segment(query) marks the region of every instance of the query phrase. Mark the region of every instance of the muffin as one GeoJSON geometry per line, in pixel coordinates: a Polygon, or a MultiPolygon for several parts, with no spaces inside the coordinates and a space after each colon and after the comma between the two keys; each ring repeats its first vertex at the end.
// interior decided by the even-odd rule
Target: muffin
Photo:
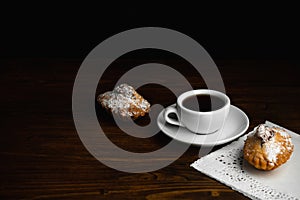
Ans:
{"type": "Polygon", "coordinates": [[[108,91],[104,93],[99,95],[97,98],[97,100],[102,106],[104,108],[111,114],[115,114],[123,118],[130,118],[136,119],[142,116],[143,116],[150,111],[150,103],[139,94],[137,93],[133,87],[127,84],[122,84],[120,85],[115,87],[113,91],[108,91]]]}
{"type": "Polygon", "coordinates": [[[261,124],[254,129],[253,134],[249,135],[246,140],[243,148],[244,158],[246,160],[252,165],[256,168],[262,170],[271,170],[275,169],[288,161],[293,151],[294,147],[292,143],[290,135],[283,129],[276,127],[268,127],[267,125],[261,124]]]}

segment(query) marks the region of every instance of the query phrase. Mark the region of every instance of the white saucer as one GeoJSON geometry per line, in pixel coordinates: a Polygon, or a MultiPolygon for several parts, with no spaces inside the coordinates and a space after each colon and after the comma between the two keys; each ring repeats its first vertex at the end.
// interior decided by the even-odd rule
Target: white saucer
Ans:
{"type": "MultiPolygon", "coordinates": [[[[235,106],[231,105],[229,114],[224,125],[222,129],[214,133],[206,135],[202,135],[196,134],[183,127],[174,126],[166,122],[163,116],[164,110],[161,111],[157,119],[158,126],[165,134],[174,139],[181,142],[190,144],[194,145],[209,146],[218,145],[226,143],[235,139],[242,135],[249,127],[249,120],[246,114],[241,110],[235,106]]],[[[176,106],[174,104],[170,106],[176,106]]]]}

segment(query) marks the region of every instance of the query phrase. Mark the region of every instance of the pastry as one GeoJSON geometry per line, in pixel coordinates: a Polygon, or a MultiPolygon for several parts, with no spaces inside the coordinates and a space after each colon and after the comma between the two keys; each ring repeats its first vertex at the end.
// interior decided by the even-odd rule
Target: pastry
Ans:
{"type": "Polygon", "coordinates": [[[109,112],[125,118],[129,118],[131,117],[134,119],[139,118],[137,117],[143,116],[150,111],[150,103],[146,100],[139,94],[137,93],[133,87],[128,85],[129,84],[122,84],[120,85],[115,87],[113,91],[109,91],[99,95],[97,99],[97,100],[102,106],[104,108],[109,112]]]}
{"type": "Polygon", "coordinates": [[[255,128],[252,134],[248,136],[245,142],[243,150],[245,160],[246,160],[257,169],[266,170],[272,170],[287,162],[291,155],[293,151],[294,147],[292,143],[290,135],[284,130],[280,128],[276,127],[268,127],[267,125],[261,124],[255,128]]]}

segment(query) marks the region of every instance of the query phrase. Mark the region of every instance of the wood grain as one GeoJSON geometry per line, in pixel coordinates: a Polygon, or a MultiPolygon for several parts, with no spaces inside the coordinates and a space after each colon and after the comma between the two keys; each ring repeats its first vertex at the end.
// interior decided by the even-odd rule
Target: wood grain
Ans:
{"type": "MultiPolygon", "coordinates": [[[[2,94],[0,100],[0,114],[1,140],[0,150],[1,160],[0,171],[1,175],[0,188],[0,199],[200,199],[248,199],[241,194],[189,167],[198,157],[199,148],[191,146],[181,157],[165,168],[152,172],[136,174],[121,172],[110,168],[97,161],[84,147],[75,129],[72,116],[72,89],[74,81],[82,60],[70,59],[32,58],[0,59],[1,71],[0,85],[2,94]]],[[[300,67],[298,61],[271,60],[224,60],[217,63],[225,84],[227,93],[231,99],[233,104],[244,110],[250,118],[250,129],[267,119],[286,127],[296,132],[300,132],[300,89],[299,72],[300,67]]],[[[154,136],[146,139],[135,138],[124,133],[117,127],[111,117],[96,104],[99,121],[109,139],[120,147],[133,152],[149,152],[158,149],[169,143],[170,139],[161,132],[154,136]]],[[[120,76],[131,68],[140,64],[149,62],[149,60],[119,60],[111,65],[100,80],[96,95],[112,88],[120,76]]],[[[159,103],[166,106],[174,102],[176,98],[168,89],[158,85],[147,85],[139,88],[139,92],[152,103],[159,103]]],[[[171,66],[185,76],[194,88],[202,88],[206,87],[201,77],[188,63],[181,60],[168,60],[160,59],[155,61],[171,66]]],[[[148,118],[139,120],[141,124],[147,123],[148,118]]]]}

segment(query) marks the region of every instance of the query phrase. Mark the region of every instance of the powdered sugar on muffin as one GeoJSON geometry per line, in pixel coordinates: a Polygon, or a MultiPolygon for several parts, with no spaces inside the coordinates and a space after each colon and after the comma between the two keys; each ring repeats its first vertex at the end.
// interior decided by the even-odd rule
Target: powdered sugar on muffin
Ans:
{"type": "Polygon", "coordinates": [[[265,124],[261,124],[254,129],[254,133],[249,136],[245,142],[244,149],[244,157],[248,162],[254,166],[259,169],[268,170],[272,170],[278,167],[287,161],[290,157],[293,151],[294,146],[293,146],[290,135],[283,129],[276,127],[269,127],[265,124]]]}

